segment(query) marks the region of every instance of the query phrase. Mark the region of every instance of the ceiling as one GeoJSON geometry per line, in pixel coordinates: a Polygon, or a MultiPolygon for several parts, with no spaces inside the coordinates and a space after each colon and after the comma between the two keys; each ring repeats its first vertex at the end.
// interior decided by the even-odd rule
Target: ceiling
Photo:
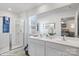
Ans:
{"type": "Polygon", "coordinates": [[[53,14],[59,14],[60,12],[73,11],[74,12],[79,11],[79,3],[74,3],[63,7],[51,10],[42,14],[39,14],[39,18],[53,14]]]}
{"type": "MultiPolygon", "coordinates": [[[[49,5],[49,7],[52,6],[51,8],[57,5],[58,3],[56,4],[56,3],[51,3],[49,4],[49,3],[46,3],[46,4],[45,3],[0,3],[0,11],[9,11],[8,8],[11,8],[12,9],[11,12],[19,13],[20,12],[26,11],[31,9],[35,7],[37,7],[42,5],[49,5]]],[[[79,8],[79,4],[72,4],[72,7],[74,10],[75,8],[79,8]],[[73,7],[74,7],[74,8],[73,7]]],[[[63,8],[65,10],[69,8],[63,8]]],[[[58,10],[59,10],[59,9],[58,10]]],[[[55,11],[54,12],[55,12],[55,11]]]]}
{"type": "Polygon", "coordinates": [[[10,12],[15,12],[16,13],[20,12],[25,11],[38,6],[42,4],[38,3],[0,3],[0,11],[8,11],[8,8],[11,8],[13,10],[10,12]]]}

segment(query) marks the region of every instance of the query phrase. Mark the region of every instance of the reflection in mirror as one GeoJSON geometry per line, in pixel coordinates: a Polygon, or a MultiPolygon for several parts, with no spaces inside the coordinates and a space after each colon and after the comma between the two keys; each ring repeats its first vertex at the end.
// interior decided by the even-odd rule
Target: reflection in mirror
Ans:
{"type": "Polygon", "coordinates": [[[37,29],[37,30],[40,34],[45,35],[49,35],[50,36],[55,35],[55,23],[51,23],[39,24],[38,22],[37,29]]]}
{"type": "Polygon", "coordinates": [[[75,37],[75,18],[73,17],[69,17],[65,18],[62,18],[61,21],[61,36],[74,37],[75,37]]]}
{"type": "Polygon", "coordinates": [[[45,24],[48,26],[46,27],[48,31],[48,35],[53,36],[51,35],[55,35],[55,24],[53,23],[49,23],[51,24],[45,24]]]}

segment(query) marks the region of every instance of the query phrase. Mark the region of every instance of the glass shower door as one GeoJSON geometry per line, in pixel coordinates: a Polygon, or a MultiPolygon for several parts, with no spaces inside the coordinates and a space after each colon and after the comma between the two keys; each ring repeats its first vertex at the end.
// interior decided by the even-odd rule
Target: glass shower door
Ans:
{"type": "Polygon", "coordinates": [[[24,29],[23,30],[24,26],[24,22],[20,20],[16,20],[15,23],[15,32],[13,38],[15,39],[12,39],[12,49],[19,48],[17,47],[22,47],[23,45],[23,37],[24,33],[23,35],[24,31],[23,33],[24,29]]]}
{"type": "Polygon", "coordinates": [[[5,53],[3,52],[9,51],[9,33],[3,33],[3,19],[4,18],[0,17],[0,54],[5,53]]]}

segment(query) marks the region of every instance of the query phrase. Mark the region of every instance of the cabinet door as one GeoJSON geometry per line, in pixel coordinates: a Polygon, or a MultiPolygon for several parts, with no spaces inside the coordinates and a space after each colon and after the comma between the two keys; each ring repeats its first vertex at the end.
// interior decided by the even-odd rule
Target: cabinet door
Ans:
{"type": "Polygon", "coordinates": [[[34,43],[30,43],[28,46],[28,52],[30,56],[35,56],[35,48],[36,48],[34,43]]]}
{"type": "Polygon", "coordinates": [[[44,46],[42,46],[42,45],[31,42],[29,45],[28,50],[29,50],[29,54],[32,56],[44,56],[44,46]]]}
{"type": "Polygon", "coordinates": [[[62,54],[62,52],[55,49],[56,48],[46,47],[46,56],[61,56],[62,54]]]}
{"type": "Polygon", "coordinates": [[[55,56],[53,55],[60,56],[69,56],[76,55],[76,49],[68,46],[58,44],[49,42],[46,42],[46,55],[52,56],[50,55],[55,56]]]}
{"type": "Polygon", "coordinates": [[[42,41],[34,39],[29,39],[28,42],[28,46],[29,44],[28,48],[29,54],[32,56],[44,56],[44,41],[42,41]]]}
{"type": "Polygon", "coordinates": [[[77,56],[66,52],[62,52],[62,56],[77,56]]]}
{"type": "Polygon", "coordinates": [[[44,45],[42,45],[36,44],[35,47],[36,48],[35,51],[35,55],[38,56],[44,56],[44,45]]]}

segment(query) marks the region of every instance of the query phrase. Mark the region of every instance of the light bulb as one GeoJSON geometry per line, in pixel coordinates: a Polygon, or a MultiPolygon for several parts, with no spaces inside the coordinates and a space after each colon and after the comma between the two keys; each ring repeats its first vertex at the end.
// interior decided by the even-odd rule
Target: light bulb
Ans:
{"type": "Polygon", "coordinates": [[[74,28],[75,27],[74,24],[71,24],[71,28],[74,28]]]}

